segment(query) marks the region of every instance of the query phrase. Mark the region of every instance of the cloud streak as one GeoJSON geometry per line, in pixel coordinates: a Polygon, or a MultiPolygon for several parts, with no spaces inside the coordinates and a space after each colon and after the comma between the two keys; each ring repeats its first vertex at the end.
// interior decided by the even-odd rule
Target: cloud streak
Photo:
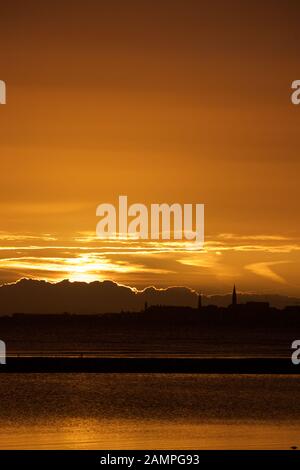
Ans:
{"type": "Polygon", "coordinates": [[[284,278],[272,270],[271,267],[274,266],[282,264],[289,263],[289,261],[277,261],[273,262],[265,262],[253,263],[246,266],[244,268],[248,270],[259,276],[269,279],[272,281],[277,282],[281,284],[286,284],[287,282],[284,278]]]}
{"type": "Polygon", "coordinates": [[[2,283],[14,281],[22,277],[30,277],[53,281],[59,281],[66,278],[73,280],[91,282],[95,280],[111,279],[119,282],[142,287],[151,284],[158,286],[174,285],[180,282],[195,288],[200,287],[212,292],[220,286],[221,292],[228,291],[234,281],[248,289],[272,289],[279,285],[285,286],[286,292],[298,295],[299,285],[295,281],[300,262],[300,244],[298,239],[279,235],[253,235],[221,234],[213,236],[207,236],[204,248],[199,250],[187,242],[176,241],[110,240],[99,240],[89,232],[81,233],[77,236],[59,237],[55,234],[25,234],[0,232],[1,243],[0,254],[0,278],[2,283]],[[282,265],[287,262],[282,260],[282,254],[292,254],[294,262],[288,272],[283,275],[274,271],[273,267],[282,265]]]}

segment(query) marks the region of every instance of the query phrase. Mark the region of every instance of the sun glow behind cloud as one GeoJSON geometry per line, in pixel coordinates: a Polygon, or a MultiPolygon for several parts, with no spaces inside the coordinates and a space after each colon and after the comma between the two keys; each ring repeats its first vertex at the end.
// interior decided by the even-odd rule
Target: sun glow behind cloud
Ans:
{"type": "Polygon", "coordinates": [[[30,277],[52,281],[68,280],[90,282],[97,280],[110,279],[141,288],[151,284],[162,286],[182,284],[194,288],[202,288],[208,292],[227,291],[233,282],[238,282],[241,288],[249,286],[254,290],[272,290],[280,284],[294,293],[298,287],[296,276],[296,269],[300,260],[300,242],[296,239],[271,235],[240,236],[232,234],[222,234],[207,238],[204,248],[199,251],[193,243],[182,241],[120,240],[99,240],[90,233],[81,233],[73,237],[62,239],[56,236],[31,234],[26,235],[2,233],[0,268],[2,282],[16,281],[22,277],[30,277]],[[289,262],[289,273],[285,270],[289,262]],[[291,265],[291,255],[294,261],[291,265]]]}

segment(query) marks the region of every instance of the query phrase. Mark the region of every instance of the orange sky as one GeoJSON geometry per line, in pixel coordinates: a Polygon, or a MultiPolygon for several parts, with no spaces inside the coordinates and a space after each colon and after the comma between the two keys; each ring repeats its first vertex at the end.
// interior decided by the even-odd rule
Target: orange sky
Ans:
{"type": "Polygon", "coordinates": [[[290,87],[293,80],[300,79],[299,50],[299,2],[219,1],[215,2],[177,1],[152,2],[148,1],[12,1],[1,6],[0,27],[0,78],[7,83],[7,105],[0,107],[0,153],[1,159],[0,190],[1,243],[0,280],[5,282],[28,276],[52,280],[65,278],[87,280],[108,278],[134,286],[179,284],[199,288],[208,293],[229,291],[234,280],[243,291],[274,292],[300,295],[299,270],[299,142],[300,108],[290,103],[290,87]],[[116,203],[120,194],[127,194],[130,202],[149,204],[158,202],[205,203],[206,242],[204,252],[191,251],[181,244],[101,242],[95,239],[96,207],[103,202],[116,203]]]}

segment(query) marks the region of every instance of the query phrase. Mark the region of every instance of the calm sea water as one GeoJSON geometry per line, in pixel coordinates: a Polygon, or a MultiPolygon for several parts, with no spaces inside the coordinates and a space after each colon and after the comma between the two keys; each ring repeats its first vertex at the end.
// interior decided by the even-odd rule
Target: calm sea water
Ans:
{"type": "Polygon", "coordinates": [[[289,449],[292,445],[300,446],[300,376],[260,375],[127,374],[2,374],[0,376],[0,448],[5,449],[78,449],[189,449],[272,448],[289,449]]]}

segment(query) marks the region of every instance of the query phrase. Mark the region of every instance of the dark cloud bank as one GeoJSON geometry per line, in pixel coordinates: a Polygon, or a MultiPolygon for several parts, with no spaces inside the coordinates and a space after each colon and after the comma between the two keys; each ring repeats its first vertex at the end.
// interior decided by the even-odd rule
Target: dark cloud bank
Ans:
{"type": "MultiPolygon", "coordinates": [[[[161,290],[153,287],[149,287],[142,291],[136,291],[128,287],[109,281],[87,283],[81,282],[70,282],[66,280],[54,284],[44,281],[23,279],[16,283],[0,286],[0,314],[27,313],[63,313],[63,312],[84,314],[93,313],[104,313],[126,311],[139,311],[143,309],[146,301],[150,305],[173,305],[197,307],[197,292],[185,287],[171,287],[161,290]]],[[[276,295],[239,294],[238,298],[239,302],[268,300],[271,305],[281,308],[287,305],[300,304],[300,299],[276,295]]],[[[203,297],[203,305],[212,304],[220,306],[226,306],[230,304],[231,294],[203,297]]]]}

